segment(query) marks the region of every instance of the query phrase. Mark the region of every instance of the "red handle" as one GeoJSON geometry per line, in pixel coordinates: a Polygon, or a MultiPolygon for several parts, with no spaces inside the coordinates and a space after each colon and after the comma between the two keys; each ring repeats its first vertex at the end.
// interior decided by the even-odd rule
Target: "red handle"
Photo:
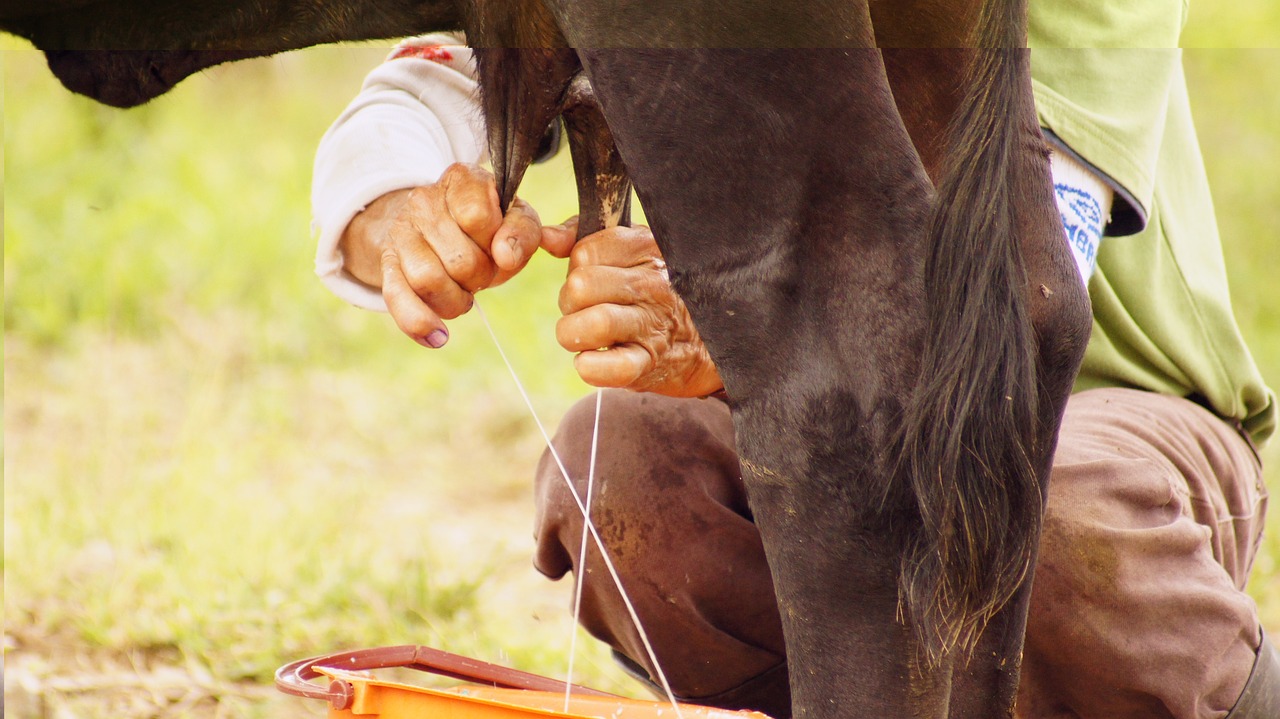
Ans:
{"type": "Polygon", "coordinates": [[[350,708],[355,690],[349,682],[334,679],[326,689],[309,681],[324,675],[317,671],[317,667],[349,671],[357,671],[387,668],[409,668],[469,682],[501,688],[562,692],[569,686],[571,693],[598,696],[615,696],[604,692],[493,664],[449,653],[426,646],[404,645],[398,646],[356,650],[300,660],[281,666],[275,674],[275,686],[282,692],[307,698],[326,699],[336,711],[350,708]]]}

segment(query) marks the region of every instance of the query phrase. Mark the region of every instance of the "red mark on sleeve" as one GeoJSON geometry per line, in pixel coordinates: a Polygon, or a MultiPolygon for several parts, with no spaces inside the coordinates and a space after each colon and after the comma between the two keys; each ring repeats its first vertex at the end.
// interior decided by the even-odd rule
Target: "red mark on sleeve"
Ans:
{"type": "Polygon", "coordinates": [[[442,46],[420,46],[406,45],[396,49],[387,60],[392,60],[409,57],[423,59],[445,64],[453,60],[453,54],[442,46]]]}

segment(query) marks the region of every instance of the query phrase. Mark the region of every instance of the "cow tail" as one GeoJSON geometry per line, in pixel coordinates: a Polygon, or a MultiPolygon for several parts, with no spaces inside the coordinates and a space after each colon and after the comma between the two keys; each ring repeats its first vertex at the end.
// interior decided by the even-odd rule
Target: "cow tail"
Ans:
{"type": "Polygon", "coordinates": [[[1025,34],[1026,0],[989,0],[982,11],[966,96],[951,130],[949,159],[939,182],[924,273],[928,323],[918,387],[906,410],[901,468],[912,488],[923,526],[906,548],[900,580],[901,607],[932,663],[956,649],[972,649],[987,623],[1022,587],[1035,553],[1042,508],[1041,488],[1034,465],[1038,398],[1033,331],[1024,290],[1026,283],[1013,212],[1016,161],[1030,103],[1025,34]]]}

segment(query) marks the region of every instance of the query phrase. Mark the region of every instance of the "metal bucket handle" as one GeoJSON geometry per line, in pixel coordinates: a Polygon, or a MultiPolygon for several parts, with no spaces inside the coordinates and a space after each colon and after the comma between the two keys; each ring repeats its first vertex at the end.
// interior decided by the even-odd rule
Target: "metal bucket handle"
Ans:
{"type": "Polygon", "coordinates": [[[584,687],[446,652],[426,646],[403,645],[342,652],[300,660],[281,666],[275,674],[275,686],[282,692],[306,698],[325,699],[336,711],[350,708],[355,691],[351,683],[340,679],[333,679],[326,688],[309,681],[325,675],[317,671],[317,667],[346,671],[360,671],[389,668],[409,668],[459,680],[501,688],[557,692],[564,693],[567,686],[572,693],[607,697],[615,695],[584,687]]]}

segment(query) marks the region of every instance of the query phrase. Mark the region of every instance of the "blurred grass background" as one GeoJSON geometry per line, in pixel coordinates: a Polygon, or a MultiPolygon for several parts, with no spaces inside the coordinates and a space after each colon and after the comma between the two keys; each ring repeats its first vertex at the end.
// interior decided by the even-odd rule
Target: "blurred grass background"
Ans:
{"type": "MultiPolygon", "coordinates": [[[[277,698],[266,686],[272,669],[286,660],[358,646],[417,642],[558,677],[567,663],[569,584],[543,581],[529,565],[532,510],[527,483],[542,443],[483,327],[473,316],[454,322],[449,347],[430,353],[402,337],[386,317],[349,308],[323,290],[312,274],[308,192],[314,144],[386,49],[366,47],[324,48],[209,70],[144,108],[123,113],[62,91],[36,54],[9,37],[2,41],[4,129],[5,690],[14,716],[283,716],[320,710],[302,701],[277,698]]],[[[1259,1],[1193,11],[1187,46],[1222,48],[1187,52],[1189,82],[1222,228],[1238,318],[1266,377],[1280,386],[1280,181],[1280,50],[1240,48],[1276,43],[1280,6],[1259,1]]],[[[481,301],[548,426],[586,390],[554,341],[555,297],[564,266],[546,258],[481,301]]],[[[1273,512],[1251,587],[1271,632],[1280,634],[1280,512],[1273,512]]],[[[575,211],[566,156],[532,172],[522,191],[548,221],[575,211]]],[[[579,642],[577,682],[634,693],[593,642],[579,642]]],[[[1280,441],[1267,448],[1269,486],[1280,487],[1280,441]]]]}
{"type": "MultiPolygon", "coordinates": [[[[312,275],[309,192],[311,158],[318,139],[387,49],[355,47],[325,48],[210,70],[145,108],[122,113],[69,94],[49,75],[41,57],[7,38],[4,51],[5,139],[5,577],[6,655],[14,716],[143,716],[219,712],[235,716],[281,716],[302,704],[265,688],[275,667],[287,660],[361,646],[418,643],[557,676],[566,671],[569,583],[550,584],[532,570],[530,479],[542,442],[482,324],[473,315],[454,323],[448,348],[430,353],[401,336],[387,317],[350,308],[324,290],[312,275]]],[[[485,293],[483,305],[549,427],[586,390],[553,336],[562,262],[545,258],[508,286],[485,293]]],[[[575,204],[567,157],[535,170],[524,193],[555,222],[573,213],[575,204]]],[[[598,648],[583,641],[575,675],[582,683],[625,690],[598,648]]]]}

